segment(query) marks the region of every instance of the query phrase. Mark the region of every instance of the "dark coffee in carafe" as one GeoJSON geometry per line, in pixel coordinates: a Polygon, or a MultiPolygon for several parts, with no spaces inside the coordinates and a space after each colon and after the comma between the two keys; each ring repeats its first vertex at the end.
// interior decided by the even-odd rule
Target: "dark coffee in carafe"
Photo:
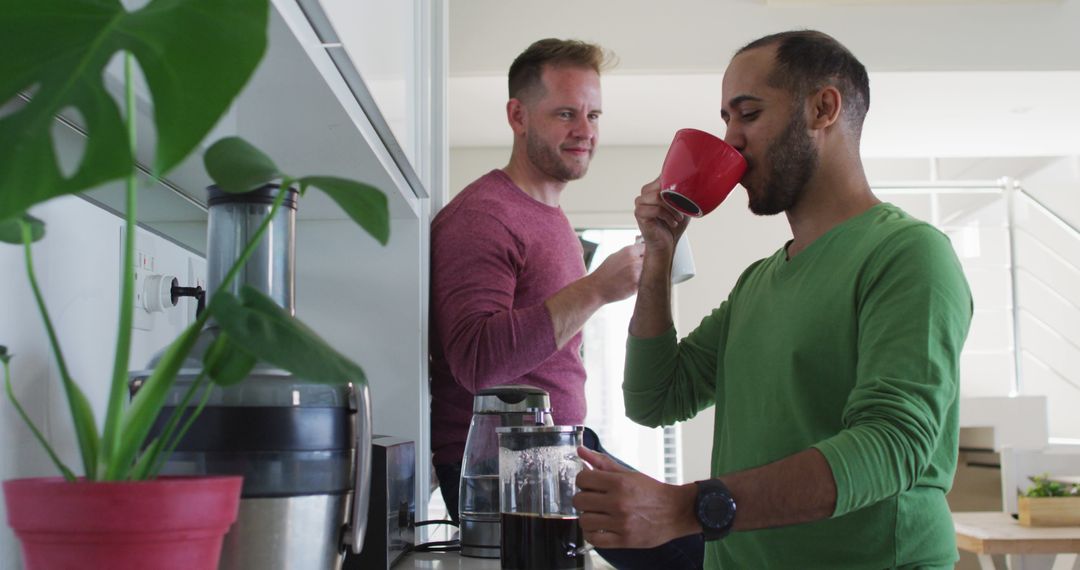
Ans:
{"type": "Polygon", "coordinates": [[[571,517],[554,515],[544,516],[529,514],[515,514],[501,513],[502,548],[501,555],[501,567],[505,570],[548,570],[581,569],[585,568],[584,540],[578,517],[571,517]]]}

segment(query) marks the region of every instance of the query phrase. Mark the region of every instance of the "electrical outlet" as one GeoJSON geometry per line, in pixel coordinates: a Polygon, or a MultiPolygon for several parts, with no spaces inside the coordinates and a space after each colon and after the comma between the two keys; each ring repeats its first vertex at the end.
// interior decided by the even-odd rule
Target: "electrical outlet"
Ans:
{"type": "Polygon", "coordinates": [[[154,317],[146,308],[146,284],[147,278],[156,273],[156,260],[153,254],[146,249],[145,240],[137,240],[135,255],[135,271],[133,325],[134,329],[149,331],[153,329],[154,317]]]}
{"type": "MultiPolygon", "coordinates": [[[[134,270],[134,296],[133,329],[152,333],[152,338],[170,336],[171,331],[180,332],[195,319],[197,300],[192,297],[181,296],[175,304],[171,300],[177,292],[171,289],[173,285],[184,287],[206,286],[206,264],[204,260],[174,246],[162,238],[140,229],[136,235],[134,270]]],[[[121,231],[121,260],[123,247],[123,231],[121,231]]]]}

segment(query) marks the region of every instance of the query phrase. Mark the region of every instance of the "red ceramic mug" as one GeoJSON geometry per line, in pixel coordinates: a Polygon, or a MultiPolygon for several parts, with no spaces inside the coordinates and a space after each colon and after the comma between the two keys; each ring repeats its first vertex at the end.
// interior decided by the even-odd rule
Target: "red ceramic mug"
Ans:
{"type": "Polygon", "coordinates": [[[660,177],[662,199],[671,207],[685,214],[695,217],[704,216],[716,208],[740,181],[747,167],[744,157],[735,149],[722,140],[708,133],[695,129],[688,128],[677,131],[664,161],[660,177]]]}

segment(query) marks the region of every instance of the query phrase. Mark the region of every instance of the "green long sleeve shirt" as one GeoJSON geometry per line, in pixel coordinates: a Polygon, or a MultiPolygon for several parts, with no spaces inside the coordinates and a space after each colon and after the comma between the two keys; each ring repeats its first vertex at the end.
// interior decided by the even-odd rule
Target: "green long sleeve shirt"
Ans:
{"type": "Polygon", "coordinates": [[[784,248],[747,268],[726,300],[680,342],[673,329],[656,338],[629,338],[623,390],[628,417],[652,427],[684,420],[715,403],[712,476],[763,466],[814,446],[826,457],[836,482],[836,509],[830,519],[786,527],[736,533],[706,546],[706,568],[824,568],[951,568],[958,556],[946,495],[951,485],[958,454],[958,362],[973,310],[970,291],[948,237],[890,204],[880,204],[830,230],[789,261],[784,248]]]}

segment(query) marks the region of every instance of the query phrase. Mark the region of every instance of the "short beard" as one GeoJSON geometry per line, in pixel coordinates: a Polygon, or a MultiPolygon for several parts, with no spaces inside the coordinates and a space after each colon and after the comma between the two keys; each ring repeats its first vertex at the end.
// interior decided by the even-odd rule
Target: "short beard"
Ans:
{"type": "Polygon", "coordinates": [[[795,108],[793,119],[785,130],[770,144],[765,155],[771,166],[759,192],[750,194],[749,208],[755,215],[773,215],[791,210],[798,202],[817,167],[819,155],[807,132],[807,122],[801,108],[795,108]]]}
{"type": "Polygon", "coordinates": [[[545,144],[539,137],[535,136],[530,130],[526,135],[526,153],[529,160],[540,171],[557,180],[565,182],[582,178],[586,174],[588,165],[582,168],[580,172],[576,171],[565,163],[562,159],[557,148],[553,149],[545,144]]]}

